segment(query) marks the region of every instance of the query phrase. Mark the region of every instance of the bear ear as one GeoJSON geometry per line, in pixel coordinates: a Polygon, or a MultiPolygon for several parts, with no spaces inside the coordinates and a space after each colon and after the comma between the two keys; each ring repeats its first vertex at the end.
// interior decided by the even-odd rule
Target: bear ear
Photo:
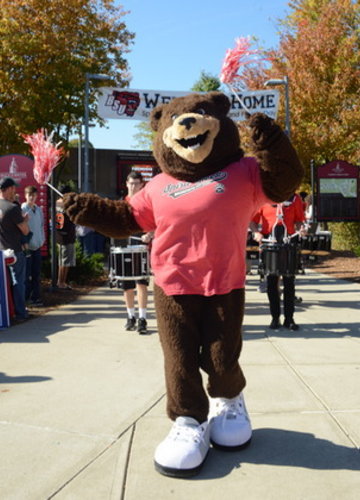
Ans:
{"type": "Polygon", "coordinates": [[[151,128],[155,131],[157,131],[158,130],[159,122],[162,116],[163,110],[164,105],[160,105],[155,108],[152,111],[150,115],[150,122],[151,128]]]}
{"type": "Polygon", "coordinates": [[[228,97],[223,93],[221,92],[214,91],[207,94],[210,99],[215,105],[219,112],[225,114],[223,115],[227,115],[230,109],[230,101],[228,97]]]}

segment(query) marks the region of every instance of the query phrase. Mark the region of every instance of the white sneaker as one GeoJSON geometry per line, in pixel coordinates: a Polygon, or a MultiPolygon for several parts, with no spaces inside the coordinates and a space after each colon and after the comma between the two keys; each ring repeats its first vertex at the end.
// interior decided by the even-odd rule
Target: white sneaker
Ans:
{"type": "Polygon", "coordinates": [[[190,417],[178,417],[174,423],[169,435],[158,446],[155,452],[154,462],[156,470],[164,475],[175,477],[188,477],[196,474],[200,469],[206,458],[210,445],[210,427],[207,421],[200,425],[196,420],[190,417]]]}
{"type": "Polygon", "coordinates": [[[221,449],[232,450],[238,450],[247,446],[250,442],[252,434],[252,430],[250,420],[245,405],[242,392],[236,397],[231,399],[223,398],[210,398],[210,406],[209,419],[211,427],[211,442],[213,446],[221,449]]]}

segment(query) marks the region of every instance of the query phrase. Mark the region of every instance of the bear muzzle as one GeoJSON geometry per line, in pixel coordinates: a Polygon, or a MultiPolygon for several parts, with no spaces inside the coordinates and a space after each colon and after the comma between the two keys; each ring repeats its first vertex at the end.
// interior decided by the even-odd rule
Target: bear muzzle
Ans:
{"type": "Polygon", "coordinates": [[[177,155],[186,160],[193,163],[200,163],[210,154],[213,146],[214,140],[218,133],[220,128],[219,122],[216,118],[209,116],[205,116],[195,113],[187,113],[181,115],[174,120],[173,124],[164,131],[163,136],[163,140],[166,146],[174,151],[177,155]]]}

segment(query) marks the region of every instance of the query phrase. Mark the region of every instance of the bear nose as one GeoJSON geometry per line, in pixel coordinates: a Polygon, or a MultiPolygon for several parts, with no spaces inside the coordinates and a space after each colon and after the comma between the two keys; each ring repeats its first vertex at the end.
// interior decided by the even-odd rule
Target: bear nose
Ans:
{"type": "Polygon", "coordinates": [[[183,119],[178,123],[183,126],[188,130],[191,128],[192,124],[196,122],[196,119],[193,117],[188,117],[183,119]]]}

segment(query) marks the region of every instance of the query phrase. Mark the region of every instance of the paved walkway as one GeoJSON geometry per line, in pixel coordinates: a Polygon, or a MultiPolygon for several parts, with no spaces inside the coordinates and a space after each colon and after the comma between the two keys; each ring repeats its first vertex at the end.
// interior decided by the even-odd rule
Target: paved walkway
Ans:
{"type": "Polygon", "coordinates": [[[153,467],[153,451],[172,425],[166,417],[162,360],[152,302],[150,306],[150,334],[146,336],[124,331],[125,311],[119,291],[101,288],[73,303],[28,322],[0,332],[1,371],[0,376],[0,500],[153,500],[165,500],[237,498],[247,500],[289,500],[358,499],[360,488],[360,286],[311,272],[297,279],[297,294],[303,297],[303,303],[297,307],[296,320],[303,327],[297,332],[268,330],[269,316],[266,295],[257,292],[258,276],[249,276],[245,325],[245,339],[242,360],[248,383],[245,394],[254,429],[252,446],[241,452],[231,454],[212,449],[200,475],[190,480],[169,479],[156,473],[153,467]]]}

